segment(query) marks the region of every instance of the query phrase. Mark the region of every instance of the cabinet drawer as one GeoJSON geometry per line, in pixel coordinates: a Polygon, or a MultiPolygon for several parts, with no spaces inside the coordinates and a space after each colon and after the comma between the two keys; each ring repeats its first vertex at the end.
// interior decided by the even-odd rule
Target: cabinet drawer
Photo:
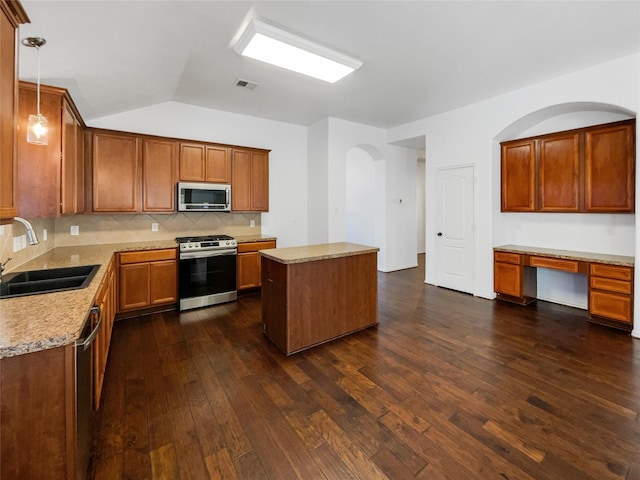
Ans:
{"type": "Polygon", "coordinates": [[[160,250],[149,250],[141,251],[123,252],[119,253],[120,264],[126,264],[157,261],[168,260],[175,260],[177,257],[177,249],[164,249],[160,250]]]}
{"type": "Polygon", "coordinates": [[[514,264],[518,265],[522,263],[522,255],[515,253],[499,252],[495,251],[494,254],[494,260],[497,262],[514,264]]]}
{"type": "Polygon", "coordinates": [[[631,282],[608,278],[592,276],[590,276],[590,287],[594,289],[605,290],[613,292],[621,293],[626,294],[631,294],[632,292],[631,282]]]}
{"type": "Polygon", "coordinates": [[[633,275],[631,267],[618,266],[593,263],[590,266],[590,275],[630,281],[633,275]]]}
{"type": "Polygon", "coordinates": [[[578,261],[536,256],[531,256],[529,260],[529,265],[533,267],[547,268],[552,269],[559,270],[576,273],[579,269],[579,263],[578,261]]]}
{"type": "Polygon", "coordinates": [[[255,252],[260,250],[276,248],[276,241],[261,241],[259,242],[238,243],[238,253],[251,252],[255,252]]]}
{"type": "Polygon", "coordinates": [[[589,312],[590,314],[604,317],[624,322],[631,323],[632,319],[632,298],[629,296],[595,291],[591,291],[589,295],[589,312]]]}

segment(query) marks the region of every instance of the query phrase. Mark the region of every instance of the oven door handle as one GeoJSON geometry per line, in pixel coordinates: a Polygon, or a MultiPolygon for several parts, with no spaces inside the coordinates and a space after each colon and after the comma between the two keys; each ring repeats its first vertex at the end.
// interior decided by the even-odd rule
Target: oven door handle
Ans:
{"type": "Polygon", "coordinates": [[[197,251],[180,253],[179,258],[181,259],[179,260],[188,259],[207,258],[211,257],[227,255],[237,255],[237,249],[233,249],[213,250],[197,251]]]}

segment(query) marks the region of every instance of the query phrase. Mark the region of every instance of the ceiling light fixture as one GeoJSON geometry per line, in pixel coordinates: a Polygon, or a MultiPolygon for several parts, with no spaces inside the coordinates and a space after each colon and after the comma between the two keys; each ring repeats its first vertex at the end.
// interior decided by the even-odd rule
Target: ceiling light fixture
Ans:
{"type": "Polygon", "coordinates": [[[249,24],[233,49],[239,54],[332,83],[334,83],[362,66],[362,62],[301,37],[261,21],[253,19],[249,24]]]}
{"type": "Polygon", "coordinates": [[[46,42],[45,38],[37,37],[27,37],[22,40],[22,44],[36,49],[38,62],[37,67],[37,115],[29,115],[27,130],[27,142],[31,144],[42,145],[48,145],[48,127],[47,118],[40,113],[40,49],[46,42]]]}

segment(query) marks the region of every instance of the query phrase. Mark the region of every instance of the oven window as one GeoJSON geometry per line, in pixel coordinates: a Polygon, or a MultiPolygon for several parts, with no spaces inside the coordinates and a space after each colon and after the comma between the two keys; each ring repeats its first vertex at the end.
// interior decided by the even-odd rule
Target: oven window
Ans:
{"type": "Polygon", "coordinates": [[[180,280],[179,284],[180,298],[190,298],[234,291],[236,290],[236,254],[190,259],[181,259],[179,270],[180,280]]]}

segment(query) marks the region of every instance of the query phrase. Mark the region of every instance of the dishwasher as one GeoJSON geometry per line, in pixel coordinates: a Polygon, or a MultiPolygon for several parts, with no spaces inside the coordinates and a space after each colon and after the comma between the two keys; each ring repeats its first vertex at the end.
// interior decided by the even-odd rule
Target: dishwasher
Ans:
{"type": "Polygon", "coordinates": [[[101,326],[102,318],[100,307],[96,306],[91,309],[80,337],[75,344],[76,356],[76,415],[77,447],[77,480],[86,480],[92,440],[92,430],[94,423],[94,412],[92,406],[92,362],[93,350],[92,346],[101,326]]]}

